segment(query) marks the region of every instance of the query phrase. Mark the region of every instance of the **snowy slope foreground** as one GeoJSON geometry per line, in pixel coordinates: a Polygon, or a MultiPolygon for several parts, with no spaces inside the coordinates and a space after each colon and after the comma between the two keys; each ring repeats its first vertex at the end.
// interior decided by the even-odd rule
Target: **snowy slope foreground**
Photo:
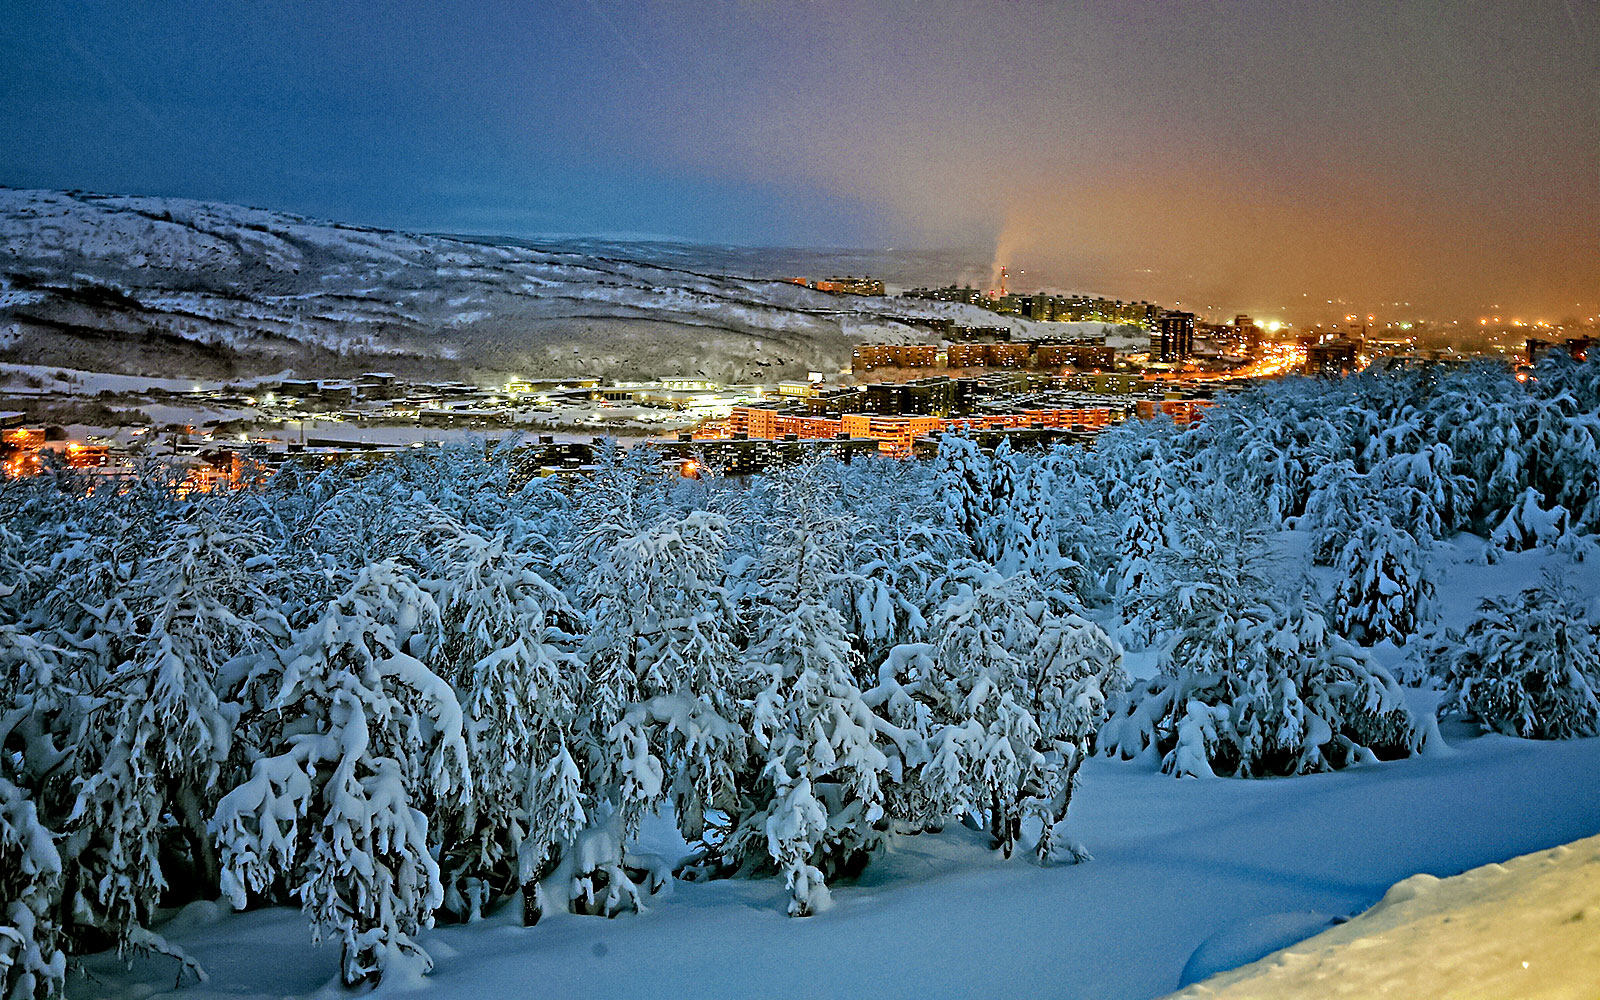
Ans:
{"type": "Polygon", "coordinates": [[[347,226],[232,205],[187,200],[0,188],[0,360],[133,373],[233,377],[294,368],[330,375],[371,365],[404,372],[454,374],[472,370],[542,375],[589,374],[628,376],[698,374],[728,380],[791,375],[848,364],[850,343],[866,340],[913,340],[926,336],[886,316],[943,315],[962,308],[995,323],[993,315],[973,308],[827,295],[785,282],[715,277],[658,263],[347,226]]]}
{"type": "MultiPolygon", "coordinates": [[[[1290,940],[1374,905],[1394,883],[1420,872],[1439,878],[1585,837],[1591,859],[1600,827],[1600,739],[1542,743],[1494,735],[1452,741],[1454,751],[1335,773],[1264,781],[1183,781],[1108,759],[1089,761],[1074,828],[1095,850],[1093,863],[1042,868],[1003,861],[969,830],[903,839],[854,883],[837,887],[833,909],[801,922],[782,915],[782,883],[744,879],[675,884],[644,913],[608,920],[553,911],[534,928],[522,928],[515,902],[474,925],[440,926],[421,937],[437,965],[423,982],[385,979],[379,997],[418,986],[429,1000],[483,1000],[488,997],[829,998],[856,996],[901,1000],[947,997],[1078,1000],[1146,1000],[1177,988],[1187,960],[1202,944],[1225,937],[1262,939],[1262,928],[1291,928],[1290,940]]],[[[339,947],[309,948],[305,916],[289,907],[230,914],[225,903],[191,903],[157,930],[204,965],[211,979],[175,990],[176,962],[166,957],[140,958],[130,967],[111,953],[93,957],[66,983],[69,998],[208,1000],[350,995],[338,987],[339,947]]],[[[684,849],[668,821],[656,821],[646,828],[646,849],[669,855],[684,849]]],[[[1286,988],[1240,996],[1322,997],[1329,991],[1286,988]]],[[[1522,997],[1521,990],[1488,990],[1464,996],[1522,997]]],[[[1592,912],[1570,928],[1595,936],[1592,912]]],[[[1366,988],[1352,997],[1419,995],[1366,988]]],[[[1447,951],[1415,950],[1430,966],[1447,951]]],[[[1283,942],[1281,938],[1239,959],[1248,962],[1283,942]]],[[[1589,906],[1597,901],[1591,866],[1589,906]]]]}
{"type": "Polygon", "coordinates": [[[1508,997],[1589,1000],[1600,994],[1600,836],[1484,866],[1444,880],[1422,873],[1396,884],[1379,903],[1356,918],[1304,942],[1175,994],[1173,1000],[1251,1000],[1255,998],[1404,996],[1417,1000],[1438,997],[1508,997]]]}

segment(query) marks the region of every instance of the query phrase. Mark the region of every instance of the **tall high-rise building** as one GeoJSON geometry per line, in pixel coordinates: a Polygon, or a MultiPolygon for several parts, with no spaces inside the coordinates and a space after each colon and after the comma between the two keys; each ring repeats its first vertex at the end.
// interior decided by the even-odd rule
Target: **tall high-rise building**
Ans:
{"type": "Polygon", "coordinates": [[[1192,357],[1196,316],[1193,312],[1167,311],[1162,314],[1159,321],[1159,331],[1152,339],[1152,354],[1154,359],[1162,362],[1177,363],[1192,357]]]}
{"type": "Polygon", "coordinates": [[[1356,342],[1347,338],[1329,338],[1308,346],[1305,374],[1323,377],[1343,377],[1355,370],[1359,346],[1356,342]]]}
{"type": "Polygon", "coordinates": [[[1241,351],[1245,356],[1253,360],[1259,357],[1261,340],[1259,328],[1255,324],[1250,316],[1246,314],[1237,314],[1234,320],[1234,332],[1241,351]]]}

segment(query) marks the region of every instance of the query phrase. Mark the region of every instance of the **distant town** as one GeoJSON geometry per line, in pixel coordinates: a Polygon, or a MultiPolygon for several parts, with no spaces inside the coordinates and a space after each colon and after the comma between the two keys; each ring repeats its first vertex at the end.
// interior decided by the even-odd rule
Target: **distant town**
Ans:
{"type": "MultiPolygon", "coordinates": [[[[413,381],[380,370],[338,380],[296,375],[178,388],[170,380],[118,377],[110,388],[81,383],[71,372],[25,376],[0,389],[0,469],[13,478],[62,467],[112,479],[134,475],[144,463],[159,462],[192,489],[206,491],[259,482],[287,462],[371,462],[405,449],[468,441],[515,446],[531,475],[581,475],[591,471],[602,442],[651,443],[666,470],[687,476],[749,473],[815,456],[913,458],[934,454],[943,433],[965,433],[986,448],[1092,441],[1101,430],[1129,419],[1199,420],[1217,397],[1258,380],[1296,374],[1336,379],[1361,370],[1464,363],[1481,353],[1421,344],[1411,323],[1377,325],[1370,316],[1305,331],[1239,314],[1229,323],[1208,323],[1189,311],[1092,296],[1010,292],[1002,268],[1000,289],[985,291],[963,286],[910,289],[900,298],[960,303],[1041,323],[1103,324],[1099,334],[1019,338],[1008,325],[971,325],[924,315],[892,317],[924,336],[911,342],[855,344],[848,368],[767,384],[725,384],[703,378],[664,376],[645,381],[513,376],[495,385],[413,381]]],[[[1551,349],[1584,359],[1592,339],[1538,326],[1512,355],[1496,344],[1486,353],[1526,366],[1551,349]]],[[[792,278],[808,288],[840,295],[885,296],[884,282],[868,277],[792,278]]]]}

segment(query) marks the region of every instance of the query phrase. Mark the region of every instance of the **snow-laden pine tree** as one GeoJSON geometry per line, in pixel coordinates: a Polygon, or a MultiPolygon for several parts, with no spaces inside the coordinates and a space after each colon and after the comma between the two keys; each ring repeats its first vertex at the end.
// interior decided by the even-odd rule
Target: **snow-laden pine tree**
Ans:
{"type": "MultiPolygon", "coordinates": [[[[699,510],[680,517],[666,515],[635,536],[619,540],[591,574],[584,590],[592,628],[582,648],[588,668],[592,767],[602,809],[574,876],[575,904],[608,913],[639,906],[639,893],[627,853],[644,816],[670,802],[684,838],[694,842],[703,835],[707,810],[730,808],[736,800],[733,775],[745,756],[743,681],[738,652],[739,620],[725,583],[726,518],[699,510]]],[[[667,877],[659,863],[648,865],[651,892],[667,877]]]]}
{"type": "Polygon", "coordinates": [[[919,641],[928,629],[928,618],[954,553],[964,548],[964,542],[956,542],[949,531],[927,523],[893,522],[883,526],[859,518],[851,544],[856,558],[841,579],[842,609],[848,629],[864,662],[879,663],[898,645],[919,641]]]}
{"type": "Polygon", "coordinates": [[[1052,482],[1049,495],[1053,505],[1052,518],[1057,534],[1057,549],[1076,573],[1066,581],[1082,603],[1099,602],[1107,598],[1106,583],[1118,557],[1117,534],[1112,528],[1105,494],[1095,477],[1095,465],[1089,453],[1077,446],[1056,446],[1043,461],[1052,471],[1052,482]]]}
{"type": "Polygon", "coordinates": [[[1121,690],[1120,651],[1099,627],[1065,610],[1026,575],[1007,577],[992,573],[957,589],[933,624],[933,661],[921,693],[932,709],[927,731],[927,762],[920,777],[930,802],[947,815],[969,815],[984,818],[996,848],[1010,855],[1027,816],[1038,817],[1043,831],[1035,849],[1047,860],[1055,851],[1057,827],[1064,819],[1091,736],[1104,719],[1105,689],[1121,690]]]}
{"type": "Polygon", "coordinates": [[[1060,542],[1060,531],[1056,522],[1056,495],[1061,487],[1054,465],[1035,457],[1030,458],[1014,453],[1005,459],[1012,466],[1010,500],[1004,506],[1000,555],[994,567],[1005,576],[1027,573],[1044,586],[1063,589],[1080,596],[1087,590],[1085,566],[1063,553],[1060,542]]]}
{"type": "Polygon", "coordinates": [[[1043,740],[1046,769],[1027,806],[1041,821],[1041,834],[1034,851],[1039,859],[1049,861],[1063,845],[1073,858],[1083,860],[1088,853],[1073,842],[1058,843],[1084,760],[1091,754],[1096,734],[1108,717],[1110,699],[1125,692],[1130,684],[1122,665],[1122,649],[1102,627],[1047,594],[1030,598],[1028,615],[1039,631],[1023,662],[1028,674],[1022,681],[1043,740]]]}
{"type": "Polygon", "coordinates": [[[1311,534],[1311,560],[1318,565],[1333,565],[1357,532],[1362,522],[1362,512],[1372,490],[1368,477],[1357,473],[1353,460],[1344,459],[1325,466],[1312,475],[1304,515],[1299,524],[1311,534]]]}
{"type": "Polygon", "coordinates": [[[773,480],[770,530],[756,562],[760,589],[745,666],[755,693],[751,725],[758,763],[718,850],[725,866],[735,867],[764,858],[782,874],[790,895],[789,912],[797,917],[812,914],[828,902],[827,877],[860,867],[883,838],[884,790],[892,750],[891,727],[867,705],[858,681],[864,671],[834,597],[845,563],[848,527],[829,494],[828,483],[817,466],[803,466],[773,480]]]}
{"type": "Polygon", "coordinates": [[[1353,645],[1330,631],[1305,594],[1276,595],[1268,585],[1269,558],[1259,511],[1244,497],[1216,483],[1195,495],[1178,524],[1179,536],[1163,572],[1164,586],[1143,596],[1135,610],[1153,623],[1161,653],[1158,676],[1113,699],[1111,720],[1101,729],[1097,745],[1108,755],[1159,760],[1163,770],[1182,776],[1288,774],[1337,768],[1375,755],[1404,754],[1415,744],[1413,722],[1394,679],[1353,645]]]}
{"type": "Polygon", "coordinates": [[[1098,746],[1107,755],[1158,761],[1163,771],[1182,777],[1223,774],[1244,777],[1296,774],[1330,770],[1373,759],[1405,755],[1420,747],[1421,736],[1396,680],[1366,654],[1332,632],[1303,596],[1287,599],[1263,595],[1219,604],[1217,590],[1196,588],[1187,595],[1175,642],[1162,658],[1159,676],[1135,686],[1129,696],[1113,699],[1112,718],[1099,732],[1098,746]]]}
{"type": "Polygon", "coordinates": [[[1540,493],[1532,488],[1527,488],[1495,527],[1490,537],[1492,544],[1505,551],[1516,552],[1540,547],[1553,546],[1569,531],[1570,517],[1568,510],[1558,505],[1551,508],[1544,507],[1540,493]]]}
{"type": "Polygon", "coordinates": [[[1026,571],[1037,579],[1079,591],[1086,585],[1083,566],[1062,553],[1055,515],[1057,484],[1054,464],[1014,451],[1004,438],[991,456],[983,453],[974,440],[958,435],[946,435],[941,439],[940,452],[934,467],[933,488],[942,504],[942,523],[967,542],[966,554],[993,567],[1006,576],[1026,571]]]}
{"type": "Polygon", "coordinates": [[[390,560],[363,567],[352,586],[282,649],[272,648],[240,663],[252,756],[249,777],[221,798],[213,825],[222,853],[221,889],[238,909],[284,885],[298,898],[312,925],[314,941],[330,935],[341,942],[341,978],[348,985],[378,980],[392,963],[430,967],[432,963],[413,936],[429,925],[444,896],[426,810],[456,809],[472,791],[461,707],[454,690],[419,657],[433,657],[440,630],[438,605],[407,570],[390,560]]]}
{"type": "Polygon", "coordinates": [[[1442,710],[1453,711],[1496,731],[1534,739],[1568,739],[1600,735],[1600,624],[1593,612],[1592,600],[1550,578],[1512,597],[1486,598],[1461,640],[1443,653],[1436,669],[1447,686],[1442,710]]]}
{"type": "Polygon", "coordinates": [[[567,538],[556,560],[557,581],[569,595],[578,593],[592,573],[607,559],[614,546],[627,539],[637,537],[652,519],[662,513],[665,500],[663,482],[655,451],[642,447],[625,452],[608,440],[596,455],[595,474],[586,481],[586,488],[571,509],[567,538]]]}
{"type": "Polygon", "coordinates": [[[83,703],[63,676],[59,652],[8,625],[0,626],[0,996],[25,1000],[59,995],[63,985],[67,945],[62,909],[67,872],[58,846],[59,834],[69,820],[72,801],[70,782],[60,775],[71,775],[73,741],[82,733],[83,703]]]}
{"type": "Polygon", "coordinates": [[[216,503],[185,503],[166,477],[133,480],[121,491],[56,494],[50,520],[31,524],[30,564],[19,567],[14,620],[36,645],[12,663],[24,687],[49,674],[49,682],[25,695],[28,709],[10,722],[34,730],[34,749],[46,742],[60,747],[43,783],[29,779],[25,752],[14,784],[33,795],[34,805],[61,838],[64,907],[57,920],[73,950],[108,947],[173,952],[148,928],[164,891],[187,899],[215,884],[215,857],[205,825],[228,746],[232,715],[218,703],[212,682],[216,665],[254,634],[246,620],[262,609],[261,592],[243,580],[252,548],[222,525],[216,503]]]}
{"type": "Polygon", "coordinates": [[[1150,466],[1139,473],[1127,490],[1113,517],[1119,522],[1118,557],[1110,579],[1104,589],[1114,596],[1116,606],[1124,623],[1121,638],[1131,648],[1142,648],[1152,639],[1155,623],[1145,612],[1150,606],[1147,599],[1169,583],[1165,575],[1176,539],[1173,525],[1175,498],[1160,467],[1150,466]]]}
{"type": "Polygon", "coordinates": [[[1386,508],[1376,504],[1365,505],[1360,525],[1339,556],[1333,599],[1333,623],[1340,633],[1358,644],[1371,646],[1386,640],[1402,646],[1420,631],[1431,610],[1434,587],[1426,548],[1404,530],[1389,522],[1386,508]]]}
{"type": "Polygon", "coordinates": [[[985,454],[973,439],[960,435],[946,434],[941,438],[938,456],[934,463],[933,488],[942,505],[941,520],[959,536],[966,539],[968,552],[977,559],[993,564],[1001,558],[1004,542],[1004,517],[1009,505],[1014,469],[1010,461],[1010,450],[992,456],[985,454]]]}
{"type": "Polygon", "coordinates": [[[171,529],[133,579],[125,599],[137,622],[138,641],[128,660],[114,667],[104,693],[107,701],[88,740],[102,767],[82,784],[79,807],[93,826],[110,837],[105,884],[126,887],[127,894],[107,896],[122,920],[145,927],[159,891],[172,885],[157,859],[167,834],[182,848],[173,853],[193,866],[186,878],[208,888],[219,883],[219,863],[207,826],[221,792],[235,777],[221,773],[231,751],[236,710],[217,694],[217,675],[224,664],[260,640],[285,638],[288,630],[256,574],[265,556],[265,540],[212,504],[196,504],[171,529]],[[141,872],[148,872],[160,880],[141,885],[141,872]]]}
{"type": "Polygon", "coordinates": [[[1464,526],[1475,499],[1475,488],[1471,479],[1456,472],[1455,456],[1449,445],[1439,442],[1419,445],[1416,450],[1392,455],[1373,471],[1381,490],[1400,492],[1402,496],[1415,498],[1392,501],[1391,520],[1421,542],[1446,536],[1464,526]]]}
{"type": "MultiPolygon", "coordinates": [[[[1151,539],[1148,529],[1142,529],[1149,555],[1130,564],[1140,566],[1138,586],[1124,594],[1116,605],[1124,620],[1123,630],[1144,645],[1168,642],[1168,633],[1181,621],[1183,605],[1197,592],[1212,595],[1213,602],[1227,604],[1264,588],[1272,556],[1266,545],[1267,523],[1263,520],[1258,499],[1243,483],[1196,481],[1192,475],[1180,476],[1180,470],[1172,469],[1162,478],[1161,499],[1153,504],[1159,536],[1151,539]]],[[[1129,527],[1130,536],[1142,530],[1129,527]]]]}
{"type": "Polygon", "coordinates": [[[524,893],[524,918],[536,922],[544,907],[539,880],[583,826],[590,807],[577,762],[584,754],[577,740],[580,669],[572,649],[577,615],[543,573],[533,554],[500,536],[489,538],[461,529],[444,546],[451,572],[441,611],[442,631],[436,671],[454,687],[465,713],[464,729],[474,794],[443,803],[434,821],[447,848],[440,858],[446,892],[444,908],[461,919],[474,919],[486,906],[520,888],[524,893]]]}
{"type": "Polygon", "coordinates": [[[32,1000],[61,994],[67,962],[56,918],[60,901],[62,864],[53,833],[41,823],[35,804],[28,795],[0,773],[0,909],[0,990],[8,1000],[32,1000]]]}

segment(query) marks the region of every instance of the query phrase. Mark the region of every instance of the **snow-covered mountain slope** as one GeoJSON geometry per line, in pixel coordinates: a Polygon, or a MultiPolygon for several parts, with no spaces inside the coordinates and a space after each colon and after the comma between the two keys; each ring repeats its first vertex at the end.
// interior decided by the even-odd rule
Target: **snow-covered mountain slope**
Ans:
{"type": "Polygon", "coordinates": [[[821,294],[783,281],[717,277],[661,263],[643,263],[600,254],[360,228],[226,204],[175,199],[0,188],[0,360],[133,373],[231,377],[294,368],[322,375],[377,366],[404,372],[647,375],[698,374],[730,380],[787,375],[847,365],[851,343],[866,340],[907,341],[926,336],[891,317],[972,311],[966,322],[997,322],[992,314],[969,307],[821,294]]]}

